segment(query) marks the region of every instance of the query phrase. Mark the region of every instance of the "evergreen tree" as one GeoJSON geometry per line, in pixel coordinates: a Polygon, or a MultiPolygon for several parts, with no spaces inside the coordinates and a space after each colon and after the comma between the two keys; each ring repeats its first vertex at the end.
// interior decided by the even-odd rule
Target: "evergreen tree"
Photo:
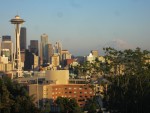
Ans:
{"type": "Polygon", "coordinates": [[[0,111],[3,113],[10,113],[11,107],[14,103],[14,101],[10,98],[11,94],[10,93],[7,89],[7,88],[2,80],[0,78],[0,111]]]}
{"type": "Polygon", "coordinates": [[[41,113],[41,111],[37,108],[33,102],[34,98],[33,100],[32,96],[29,96],[26,89],[25,88],[25,87],[15,82],[12,82],[9,78],[5,77],[2,79],[0,79],[0,108],[2,112],[3,113],[34,113],[32,112],[37,113],[41,113]]]}
{"type": "Polygon", "coordinates": [[[78,105],[76,100],[74,99],[72,99],[64,97],[58,97],[55,102],[56,102],[56,103],[60,108],[61,113],[81,113],[81,110],[78,105]]]}
{"type": "Polygon", "coordinates": [[[150,105],[149,103],[150,99],[150,65],[149,58],[150,60],[149,51],[145,50],[143,51],[142,52],[140,48],[136,48],[136,50],[130,50],[132,49],[122,51],[118,51],[114,49],[110,48],[106,48],[106,54],[107,52],[106,59],[110,61],[109,66],[110,64],[111,68],[109,71],[109,75],[113,75],[105,77],[110,81],[110,83],[105,94],[105,100],[106,100],[108,104],[107,108],[110,112],[115,113],[149,113],[150,111],[149,109],[150,105]],[[123,66],[123,68],[121,69],[117,67],[123,66]]]}

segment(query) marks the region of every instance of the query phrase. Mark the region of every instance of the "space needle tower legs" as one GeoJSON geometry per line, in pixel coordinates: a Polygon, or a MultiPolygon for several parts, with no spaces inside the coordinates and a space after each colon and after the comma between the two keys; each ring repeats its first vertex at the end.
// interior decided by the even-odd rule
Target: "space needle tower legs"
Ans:
{"type": "Polygon", "coordinates": [[[22,77],[22,68],[21,63],[20,48],[20,24],[24,23],[25,21],[22,19],[17,15],[16,14],[15,18],[10,20],[11,24],[14,24],[15,26],[15,30],[16,40],[15,53],[14,60],[15,64],[15,68],[17,72],[17,77],[22,77]]]}

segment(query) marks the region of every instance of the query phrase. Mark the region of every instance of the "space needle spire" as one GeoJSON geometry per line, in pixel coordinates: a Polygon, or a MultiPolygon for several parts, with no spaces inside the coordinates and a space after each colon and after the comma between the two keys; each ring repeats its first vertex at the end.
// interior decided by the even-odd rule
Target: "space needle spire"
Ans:
{"type": "Polygon", "coordinates": [[[15,18],[14,18],[10,20],[11,24],[14,24],[15,26],[15,32],[16,38],[15,42],[16,40],[15,46],[16,44],[15,49],[15,57],[14,55],[15,68],[17,72],[17,76],[20,77],[22,76],[22,68],[21,63],[20,48],[20,24],[24,24],[22,23],[26,22],[22,19],[17,15],[16,14],[15,18]]]}

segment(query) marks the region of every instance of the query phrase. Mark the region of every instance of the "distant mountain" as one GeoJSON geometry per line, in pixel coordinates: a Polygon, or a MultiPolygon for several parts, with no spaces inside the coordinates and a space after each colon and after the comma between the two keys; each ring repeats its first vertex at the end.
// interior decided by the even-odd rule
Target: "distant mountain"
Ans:
{"type": "Polygon", "coordinates": [[[118,50],[131,49],[133,49],[135,47],[131,45],[127,42],[121,39],[115,39],[113,40],[108,42],[103,45],[98,45],[92,48],[96,48],[94,49],[99,51],[99,55],[104,55],[105,54],[103,50],[103,48],[110,47],[114,48],[118,50]]]}
{"type": "Polygon", "coordinates": [[[126,49],[131,49],[134,47],[127,42],[123,40],[119,39],[115,39],[115,40],[109,42],[104,45],[104,47],[111,47],[119,50],[126,49]]]}

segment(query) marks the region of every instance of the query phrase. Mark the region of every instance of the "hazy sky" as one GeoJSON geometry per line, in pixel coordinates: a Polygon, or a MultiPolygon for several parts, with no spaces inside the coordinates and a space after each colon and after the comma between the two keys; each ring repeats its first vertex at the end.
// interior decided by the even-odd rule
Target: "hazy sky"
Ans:
{"type": "Polygon", "coordinates": [[[36,40],[40,40],[40,36],[45,32],[49,37],[49,42],[53,44],[57,41],[59,41],[62,43],[63,49],[68,49],[72,54],[77,55],[85,55],[89,54],[90,50],[101,50],[101,48],[107,46],[111,46],[121,48],[131,48],[140,47],[144,49],[150,49],[150,0],[0,0],[0,36],[5,35],[11,35],[13,39],[15,36],[14,30],[14,26],[10,24],[9,20],[18,14],[22,18],[26,21],[23,26],[27,28],[27,40],[28,44],[31,39],[36,40]]]}

